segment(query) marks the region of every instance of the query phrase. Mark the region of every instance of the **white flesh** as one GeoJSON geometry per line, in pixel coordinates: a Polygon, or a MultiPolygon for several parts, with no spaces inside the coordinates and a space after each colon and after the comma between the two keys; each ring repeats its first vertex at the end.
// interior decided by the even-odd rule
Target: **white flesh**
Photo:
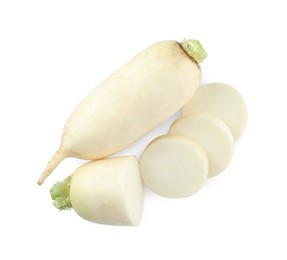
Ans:
{"type": "Polygon", "coordinates": [[[201,71],[198,65],[187,55],[176,41],[162,41],[148,48],[139,54],[101,83],[77,106],[68,119],[64,128],[60,147],[48,164],[38,183],[42,184],[45,179],[65,157],[73,157],[91,160],[101,159],[116,153],[127,147],[173,115],[192,97],[199,85],[201,78],[201,71]]]}
{"type": "Polygon", "coordinates": [[[169,133],[183,135],[190,138],[201,146],[206,153],[209,163],[209,170],[208,177],[212,177],[217,175],[223,171],[228,165],[232,157],[234,144],[234,140],[231,132],[222,120],[213,117],[207,116],[199,116],[195,117],[191,116],[185,116],[187,117],[182,117],[175,121],[170,128],[169,133]]]}
{"type": "Polygon", "coordinates": [[[172,198],[178,198],[190,196],[199,190],[206,181],[208,173],[208,161],[205,153],[200,146],[188,138],[183,136],[175,135],[166,135],[154,139],[146,148],[140,160],[140,172],[143,180],[148,187],[154,192],[162,196],[172,198]]]}
{"type": "Polygon", "coordinates": [[[225,123],[230,129],[236,142],[239,139],[243,133],[247,124],[248,114],[246,103],[240,93],[234,88],[228,85],[221,83],[212,83],[201,86],[196,93],[190,100],[183,108],[183,116],[188,115],[194,115],[207,114],[212,116],[217,117],[224,121],[225,123]]]}
{"type": "Polygon", "coordinates": [[[128,156],[126,157],[117,157],[88,162],[77,169],[72,176],[70,191],[70,197],[73,209],[83,218],[90,221],[102,224],[117,225],[138,225],[141,219],[143,206],[143,184],[140,176],[138,162],[134,156],[128,156]]]}

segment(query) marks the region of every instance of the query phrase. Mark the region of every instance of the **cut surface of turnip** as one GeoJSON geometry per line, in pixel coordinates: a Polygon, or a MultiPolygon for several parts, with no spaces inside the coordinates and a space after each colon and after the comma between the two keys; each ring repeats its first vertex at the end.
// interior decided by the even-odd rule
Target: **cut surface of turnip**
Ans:
{"type": "Polygon", "coordinates": [[[183,135],[191,139],[202,147],[206,154],[209,162],[209,170],[208,177],[212,177],[217,175],[223,171],[228,165],[232,157],[234,144],[234,140],[231,132],[222,120],[209,116],[186,116],[178,119],[173,123],[169,131],[170,134],[174,134],[183,135]]]}
{"type": "MultiPolygon", "coordinates": [[[[88,162],[81,166],[73,173],[67,186],[69,186],[69,199],[72,207],[79,216],[89,221],[101,224],[118,225],[138,225],[141,219],[143,208],[143,184],[140,175],[138,162],[135,156],[126,156],[122,157],[115,157],[88,162]]],[[[66,209],[65,205],[61,205],[63,200],[61,198],[57,203],[57,191],[55,185],[51,190],[52,197],[56,198],[54,205],[60,209],[66,209]]]]}
{"type": "Polygon", "coordinates": [[[183,108],[182,116],[191,115],[193,116],[198,115],[210,115],[216,117],[220,119],[228,126],[232,133],[235,141],[237,141],[242,135],[246,127],[247,122],[248,118],[248,112],[246,104],[243,98],[239,92],[234,88],[226,84],[220,83],[211,83],[199,87],[197,91],[193,97],[187,102],[183,108]]]}
{"type": "Polygon", "coordinates": [[[201,147],[189,138],[178,135],[165,135],[154,139],[145,149],[140,160],[140,172],[143,180],[148,187],[154,192],[164,197],[175,198],[187,197],[198,191],[206,181],[208,173],[208,161],[205,153],[201,147]]]}

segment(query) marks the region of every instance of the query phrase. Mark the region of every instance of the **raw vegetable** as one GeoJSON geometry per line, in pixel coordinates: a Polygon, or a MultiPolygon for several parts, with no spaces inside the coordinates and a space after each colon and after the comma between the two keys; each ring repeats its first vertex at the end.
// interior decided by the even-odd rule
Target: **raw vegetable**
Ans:
{"type": "Polygon", "coordinates": [[[209,163],[209,170],[208,177],[212,177],[217,175],[223,171],[228,165],[231,160],[233,152],[234,142],[232,134],[229,129],[222,120],[209,116],[185,116],[187,117],[182,117],[175,121],[170,128],[169,133],[183,135],[190,138],[201,146],[206,153],[209,163]]]}
{"type": "Polygon", "coordinates": [[[192,96],[199,86],[201,78],[201,71],[198,64],[206,57],[206,53],[197,40],[186,40],[180,44],[172,40],[156,43],[140,53],[105,80],[84,98],[71,114],[66,123],[63,131],[61,144],[39,179],[37,184],[42,184],[46,177],[50,175],[62,160],[69,157],[92,160],[103,158],[116,153],[130,145],[178,111],[192,96]]]}
{"type": "Polygon", "coordinates": [[[247,123],[248,115],[247,107],[245,102],[243,98],[239,92],[234,88],[226,84],[220,83],[211,83],[200,87],[195,94],[190,100],[183,108],[183,116],[187,115],[191,115],[193,116],[197,115],[204,114],[210,115],[221,119],[230,129],[233,135],[235,141],[237,141],[242,135],[245,129],[247,123]]]}
{"type": "Polygon", "coordinates": [[[56,183],[50,192],[53,199],[55,200],[54,204],[59,210],[67,209],[72,207],[77,213],[80,216],[86,220],[102,224],[119,225],[138,225],[141,219],[143,206],[143,186],[139,171],[138,160],[133,156],[128,156],[124,157],[115,157],[88,162],[81,166],[69,177],[60,183],[56,183]]]}
{"type": "Polygon", "coordinates": [[[208,160],[205,153],[201,147],[190,139],[184,136],[176,135],[165,135],[154,139],[145,149],[140,160],[140,173],[145,184],[154,192],[162,196],[172,198],[178,198],[190,196],[199,190],[206,181],[208,173],[208,160]]]}

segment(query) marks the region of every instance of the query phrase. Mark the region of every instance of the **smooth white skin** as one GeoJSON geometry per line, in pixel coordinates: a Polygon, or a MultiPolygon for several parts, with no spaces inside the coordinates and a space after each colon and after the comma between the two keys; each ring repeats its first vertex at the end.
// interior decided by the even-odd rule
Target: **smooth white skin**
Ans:
{"type": "Polygon", "coordinates": [[[196,93],[190,100],[183,108],[183,116],[187,115],[191,115],[193,116],[197,115],[204,114],[210,115],[221,119],[230,129],[233,135],[235,142],[241,137],[246,127],[247,122],[248,118],[248,112],[246,104],[243,98],[239,92],[234,88],[226,84],[220,83],[212,83],[201,86],[196,93]]]}
{"type": "Polygon", "coordinates": [[[199,190],[206,181],[208,173],[208,161],[205,153],[201,147],[189,138],[178,135],[166,135],[154,139],[145,149],[140,160],[140,172],[143,180],[148,187],[154,192],[164,197],[173,198],[180,198],[190,196],[199,190]]]}
{"type": "Polygon", "coordinates": [[[92,160],[104,158],[116,153],[130,145],[177,112],[192,96],[200,84],[201,76],[201,71],[199,67],[183,50],[176,41],[162,41],[148,48],[136,56],[104,81],[97,87],[77,106],[68,119],[64,128],[60,147],[48,164],[46,169],[38,181],[40,185],[44,180],[54,170],[61,161],[67,157],[73,157],[92,160]]]}
{"type": "Polygon", "coordinates": [[[183,135],[191,139],[202,147],[206,154],[209,162],[209,168],[208,177],[212,177],[217,175],[223,171],[228,165],[231,160],[233,152],[234,144],[234,140],[232,134],[230,130],[221,119],[208,116],[196,116],[198,117],[189,116],[180,118],[173,123],[169,131],[170,134],[176,134],[183,135]]]}
{"type": "Polygon", "coordinates": [[[76,170],[72,176],[70,191],[70,197],[72,206],[79,216],[89,221],[101,224],[118,225],[138,225],[141,219],[143,207],[143,184],[140,176],[138,162],[134,156],[128,156],[124,157],[116,157],[89,162],[83,165],[76,170]]]}

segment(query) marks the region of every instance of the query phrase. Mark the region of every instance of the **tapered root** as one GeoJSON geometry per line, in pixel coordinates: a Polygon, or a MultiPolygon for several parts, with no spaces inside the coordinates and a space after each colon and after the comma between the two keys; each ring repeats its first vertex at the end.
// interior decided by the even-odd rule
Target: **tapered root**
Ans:
{"type": "Polygon", "coordinates": [[[54,170],[66,157],[67,159],[67,155],[65,155],[62,151],[58,150],[53,156],[48,163],[47,166],[45,170],[42,174],[38,180],[37,184],[41,185],[44,181],[54,170]]]}

